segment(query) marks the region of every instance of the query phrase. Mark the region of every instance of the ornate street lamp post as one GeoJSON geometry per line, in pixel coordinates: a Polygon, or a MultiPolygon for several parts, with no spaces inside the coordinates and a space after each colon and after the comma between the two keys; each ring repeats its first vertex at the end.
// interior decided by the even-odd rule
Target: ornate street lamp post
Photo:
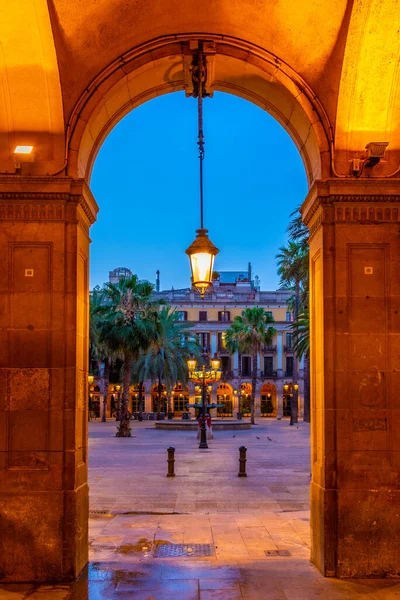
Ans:
{"type": "Polygon", "coordinates": [[[201,431],[199,448],[208,448],[206,433],[206,407],[213,407],[213,404],[207,405],[207,385],[215,381],[219,381],[221,377],[220,361],[216,354],[214,356],[208,365],[208,354],[205,350],[202,354],[203,364],[197,368],[197,361],[192,355],[187,362],[190,379],[195,382],[201,384],[202,397],[201,408],[201,431]]]}
{"type": "Polygon", "coordinates": [[[205,85],[207,77],[207,69],[206,58],[203,52],[203,47],[202,42],[199,42],[199,48],[193,58],[192,69],[193,86],[194,90],[193,95],[198,98],[198,134],[200,189],[200,227],[196,232],[196,237],[192,244],[186,250],[190,260],[192,276],[192,284],[198,291],[203,299],[207,290],[212,284],[212,277],[214,260],[219,251],[208,237],[208,230],[204,228],[203,213],[203,169],[204,151],[203,118],[202,101],[205,94],[205,85]]]}
{"type": "Polygon", "coordinates": [[[242,391],[238,392],[238,391],[236,388],[233,393],[234,393],[235,401],[237,401],[237,405],[238,409],[237,414],[237,418],[238,420],[242,420],[241,405],[241,395],[242,391]]]}
{"type": "Polygon", "coordinates": [[[299,386],[296,380],[293,384],[292,395],[291,393],[290,416],[290,426],[292,426],[296,423],[298,422],[297,414],[298,412],[298,394],[299,386]]]}

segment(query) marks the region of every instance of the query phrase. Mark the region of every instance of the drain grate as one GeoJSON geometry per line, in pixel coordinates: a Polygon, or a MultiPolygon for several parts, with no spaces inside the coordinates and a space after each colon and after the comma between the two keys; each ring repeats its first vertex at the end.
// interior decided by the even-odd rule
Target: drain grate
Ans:
{"type": "Polygon", "coordinates": [[[280,556],[291,556],[291,553],[287,550],[266,550],[265,552],[266,556],[275,556],[273,557],[280,556]]]}
{"type": "Polygon", "coordinates": [[[157,545],[154,555],[157,558],[180,557],[199,557],[212,556],[214,553],[214,549],[212,544],[191,544],[161,544],[157,545]]]}

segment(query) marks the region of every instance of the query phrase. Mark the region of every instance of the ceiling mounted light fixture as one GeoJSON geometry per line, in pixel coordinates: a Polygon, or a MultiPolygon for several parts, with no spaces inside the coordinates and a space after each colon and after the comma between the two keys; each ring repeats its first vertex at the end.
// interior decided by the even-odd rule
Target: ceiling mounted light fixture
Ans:
{"type": "Polygon", "coordinates": [[[214,260],[219,251],[211,241],[208,236],[208,230],[204,228],[203,209],[203,171],[204,149],[203,120],[203,110],[202,101],[205,94],[205,85],[207,77],[207,69],[206,58],[203,51],[203,43],[199,42],[197,51],[194,55],[191,69],[193,82],[193,96],[198,98],[198,134],[200,189],[200,227],[196,232],[196,237],[193,242],[186,250],[190,260],[192,276],[192,284],[203,299],[207,290],[212,284],[212,277],[214,260]]]}
{"type": "Polygon", "coordinates": [[[33,150],[33,146],[23,145],[17,145],[14,150],[14,154],[31,154],[32,150],[33,150]]]}

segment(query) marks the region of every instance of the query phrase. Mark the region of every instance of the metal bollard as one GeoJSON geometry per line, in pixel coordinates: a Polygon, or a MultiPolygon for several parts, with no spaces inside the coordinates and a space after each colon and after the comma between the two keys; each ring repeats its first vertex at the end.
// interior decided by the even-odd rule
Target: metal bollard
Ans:
{"type": "Polygon", "coordinates": [[[239,459],[239,470],[238,477],[247,477],[246,468],[246,460],[247,462],[246,455],[247,449],[244,445],[239,448],[239,454],[240,452],[239,459]]]}
{"type": "Polygon", "coordinates": [[[169,447],[167,448],[168,456],[168,470],[167,477],[174,477],[175,475],[174,469],[175,457],[174,459],[175,448],[173,447],[169,447]]]}

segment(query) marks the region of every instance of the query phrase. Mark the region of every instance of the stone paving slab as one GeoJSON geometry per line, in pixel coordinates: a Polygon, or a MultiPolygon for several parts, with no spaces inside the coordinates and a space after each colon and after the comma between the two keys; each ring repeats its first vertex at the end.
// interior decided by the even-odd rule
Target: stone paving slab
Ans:
{"type": "Polygon", "coordinates": [[[200,451],[193,432],[180,431],[174,432],[155,431],[148,423],[133,423],[131,439],[115,439],[115,423],[90,422],[89,426],[90,544],[90,566],[73,585],[38,586],[13,584],[0,586],[0,600],[315,600],[394,600],[400,597],[400,580],[345,580],[325,579],[309,561],[310,543],[309,518],[309,426],[303,423],[297,428],[289,427],[287,421],[267,420],[247,432],[217,432],[208,450],[200,451]],[[161,543],[190,544],[211,544],[215,552],[211,557],[154,558],[154,548],[161,543]],[[237,478],[239,445],[248,446],[248,478],[237,478]],[[166,447],[176,446],[176,478],[167,478],[166,447]]]}

